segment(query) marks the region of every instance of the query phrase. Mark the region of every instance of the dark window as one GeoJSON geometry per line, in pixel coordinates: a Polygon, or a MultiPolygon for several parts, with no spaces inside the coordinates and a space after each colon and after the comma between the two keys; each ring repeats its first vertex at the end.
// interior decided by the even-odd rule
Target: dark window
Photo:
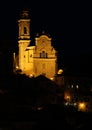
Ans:
{"type": "Polygon", "coordinates": [[[24,34],[27,34],[27,29],[28,28],[24,27],[24,34]]]}
{"type": "Polygon", "coordinates": [[[30,54],[30,57],[32,57],[32,54],[30,54]]]}
{"type": "Polygon", "coordinates": [[[46,57],[47,59],[48,55],[46,52],[46,57]]]}

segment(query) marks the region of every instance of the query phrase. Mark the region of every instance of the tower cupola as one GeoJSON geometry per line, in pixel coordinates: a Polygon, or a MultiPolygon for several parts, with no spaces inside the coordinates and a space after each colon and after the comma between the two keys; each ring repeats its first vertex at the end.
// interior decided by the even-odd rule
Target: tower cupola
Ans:
{"type": "Polygon", "coordinates": [[[20,18],[18,21],[19,32],[18,39],[19,37],[19,41],[20,39],[23,40],[29,40],[30,38],[30,20],[31,22],[30,18],[29,13],[28,11],[22,11],[20,18]]]}

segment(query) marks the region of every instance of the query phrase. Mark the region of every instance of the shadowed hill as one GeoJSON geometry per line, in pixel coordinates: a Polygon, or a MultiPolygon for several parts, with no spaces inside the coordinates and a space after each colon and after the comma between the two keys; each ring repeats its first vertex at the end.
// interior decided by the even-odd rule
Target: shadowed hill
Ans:
{"type": "Polygon", "coordinates": [[[52,81],[41,75],[35,78],[28,78],[27,76],[18,74],[20,75],[12,75],[12,77],[8,77],[6,81],[1,84],[4,86],[4,91],[1,89],[3,93],[0,93],[0,100],[1,104],[0,109],[0,128],[13,129],[29,129],[33,130],[40,129],[46,129],[53,128],[57,130],[58,129],[64,129],[68,128],[72,130],[75,129],[80,130],[83,128],[89,128],[89,125],[91,128],[91,122],[90,118],[92,118],[91,113],[86,113],[78,112],[72,108],[67,108],[67,109],[63,106],[59,104],[55,104],[56,92],[56,86],[53,81],[52,81]],[[44,109],[39,109],[42,108],[44,109]]]}

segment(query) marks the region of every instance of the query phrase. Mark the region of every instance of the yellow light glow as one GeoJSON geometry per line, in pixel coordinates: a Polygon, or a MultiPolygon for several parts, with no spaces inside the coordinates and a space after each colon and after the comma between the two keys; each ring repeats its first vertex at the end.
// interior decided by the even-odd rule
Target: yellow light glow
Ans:
{"type": "Polygon", "coordinates": [[[81,101],[78,105],[78,109],[82,111],[85,111],[86,109],[86,103],[82,102],[81,101]]]}
{"type": "Polygon", "coordinates": [[[61,70],[60,68],[57,73],[58,74],[62,74],[63,72],[62,68],[61,70]]]}
{"type": "Polygon", "coordinates": [[[29,77],[33,77],[33,74],[30,74],[29,77]]]}
{"type": "Polygon", "coordinates": [[[71,95],[70,97],[69,93],[65,93],[64,98],[65,100],[70,101],[71,99],[71,95]]]}
{"type": "Polygon", "coordinates": [[[49,78],[52,80],[54,80],[54,78],[49,78]]]}
{"type": "Polygon", "coordinates": [[[66,97],[67,100],[70,100],[70,96],[68,94],[66,97]]]}
{"type": "Polygon", "coordinates": [[[20,67],[16,66],[16,70],[17,69],[20,67]]]}

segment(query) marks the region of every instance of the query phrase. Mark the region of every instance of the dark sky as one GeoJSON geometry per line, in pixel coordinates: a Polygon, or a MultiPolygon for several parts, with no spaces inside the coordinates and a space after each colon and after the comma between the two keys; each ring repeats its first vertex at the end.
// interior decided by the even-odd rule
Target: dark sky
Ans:
{"type": "Polygon", "coordinates": [[[92,63],[92,19],[91,21],[92,12],[91,3],[87,1],[83,2],[72,0],[74,1],[64,0],[54,0],[15,0],[17,1],[10,0],[12,1],[2,0],[4,1],[0,1],[0,26],[1,24],[0,31],[0,47],[3,48],[15,49],[17,45],[17,32],[18,34],[17,26],[17,22],[20,11],[24,9],[29,9],[30,13],[31,21],[31,33],[33,40],[36,35],[36,33],[40,33],[44,30],[46,33],[51,35],[53,44],[57,50],[58,51],[59,63],[59,68],[63,68],[66,70],[70,70],[70,72],[79,73],[79,72],[84,74],[84,71],[87,75],[91,74],[92,68],[91,69],[92,63]]]}

